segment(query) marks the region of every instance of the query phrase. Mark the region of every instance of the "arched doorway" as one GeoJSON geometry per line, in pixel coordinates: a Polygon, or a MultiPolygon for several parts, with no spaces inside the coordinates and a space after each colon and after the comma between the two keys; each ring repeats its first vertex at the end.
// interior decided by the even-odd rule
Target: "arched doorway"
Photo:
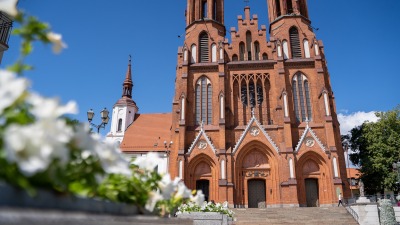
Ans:
{"type": "Polygon", "coordinates": [[[274,195],[276,192],[266,191],[274,188],[277,184],[275,179],[276,166],[273,154],[269,148],[263,144],[257,141],[254,141],[245,146],[239,153],[236,158],[235,173],[236,180],[235,185],[236,190],[235,203],[238,207],[261,208],[265,208],[268,204],[267,199],[272,205],[276,199],[274,195]]]}
{"type": "Polygon", "coordinates": [[[308,178],[304,180],[305,181],[306,197],[307,207],[318,207],[319,205],[319,194],[318,179],[308,178]]]}
{"type": "Polygon", "coordinates": [[[200,162],[195,168],[194,173],[195,184],[196,186],[196,190],[202,190],[203,194],[205,195],[205,199],[206,201],[210,201],[210,181],[212,178],[212,173],[211,168],[209,164],[203,161],[204,162],[200,162]]]}
{"type": "Polygon", "coordinates": [[[265,180],[259,179],[251,179],[253,180],[248,180],[248,208],[265,208],[266,206],[266,187],[265,180]]]}
{"type": "Polygon", "coordinates": [[[304,188],[305,192],[304,194],[306,202],[306,206],[309,207],[318,207],[319,205],[319,178],[321,173],[320,172],[320,167],[317,162],[311,159],[309,159],[304,163],[303,167],[302,174],[304,178],[304,188]]]}

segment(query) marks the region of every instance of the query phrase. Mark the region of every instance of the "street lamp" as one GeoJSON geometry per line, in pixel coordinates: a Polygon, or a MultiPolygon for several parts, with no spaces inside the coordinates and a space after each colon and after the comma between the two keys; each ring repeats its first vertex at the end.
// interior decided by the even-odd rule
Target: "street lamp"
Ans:
{"type": "Polygon", "coordinates": [[[353,199],[352,183],[351,173],[350,175],[349,170],[350,170],[349,165],[349,148],[348,143],[346,143],[344,144],[347,160],[347,166],[346,170],[348,175],[349,176],[351,177],[348,177],[350,192],[351,192],[351,198],[353,199]]]}
{"type": "Polygon", "coordinates": [[[93,118],[95,114],[93,110],[91,108],[87,113],[88,122],[90,123],[91,127],[92,126],[96,128],[97,128],[97,133],[99,133],[100,129],[101,128],[105,128],[105,126],[109,121],[109,116],[108,118],[109,112],[105,107],[100,113],[102,121],[102,123],[98,125],[92,123],[93,118]]]}

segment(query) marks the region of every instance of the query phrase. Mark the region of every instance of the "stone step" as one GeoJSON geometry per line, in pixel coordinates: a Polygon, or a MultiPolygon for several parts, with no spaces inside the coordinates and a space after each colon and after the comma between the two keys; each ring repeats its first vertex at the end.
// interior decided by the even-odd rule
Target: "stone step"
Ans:
{"type": "Polygon", "coordinates": [[[305,208],[299,207],[301,208],[278,208],[256,209],[234,209],[236,221],[232,224],[237,225],[241,225],[274,224],[278,225],[282,224],[311,225],[331,224],[334,225],[359,225],[344,207],[325,207],[305,208]]]}

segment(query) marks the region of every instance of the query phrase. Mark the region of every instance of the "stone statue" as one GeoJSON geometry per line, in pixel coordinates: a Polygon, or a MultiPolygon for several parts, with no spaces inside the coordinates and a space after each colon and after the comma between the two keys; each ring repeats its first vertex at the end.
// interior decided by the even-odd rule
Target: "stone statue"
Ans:
{"type": "Polygon", "coordinates": [[[362,180],[360,178],[359,183],[360,196],[363,197],[365,196],[364,191],[364,184],[362,180]]]}

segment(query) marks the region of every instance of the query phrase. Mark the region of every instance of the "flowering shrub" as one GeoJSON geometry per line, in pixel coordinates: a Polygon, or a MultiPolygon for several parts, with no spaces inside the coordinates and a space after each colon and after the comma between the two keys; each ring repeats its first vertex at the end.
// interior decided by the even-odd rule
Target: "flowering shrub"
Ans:
{"type": "Polygon", "coordinates": [[[178,210],[177,214],[185,213],[198,212],[218,212],[226,215],[232,218],[233,218],[234,214],[233,210],[228,209],[228,202],[224,202],[223,204],[219,203],[207,202],[203,202],[203,204],[202,205],[198,204],[194,204],[190,202],[187,204],[182,204],[182,205],[178,207],[178,210]]]}
{"type": "Polygon", "coordinates": [[[159,159],[156,154],[149,154],[145,157],[139,157],[132,163],[123,157],[121,152],[114,144],[103,140],[96,134],[91,133],[88,124],[83,124],[69,119],[64,115],[77,113],[76,103],[71,101],[65,105],[60,105],[57,99],[44,97],[28,91],[29,80],[21,76],[22,72],[32,68],[23,62],[24,58],[32,52],[32,45],[34,41],[53,44],[53,52],[58,53],[67,46],[62,40],[61,35],[52,32],[49,26],[33,17],[29,17],[15,8],[17,0],[1,0],[0,5],[0,10],[13,17],[16,22],[20,23],[20,27],[15,29],[13,33],[18,35],[22,38],[21,51],[21,58],[9,69],[16,73],[0,70],[0,180],[17,187],[27,190],[30,194],[34,195],[37,188],[47,189],[61,193],[73,194],[88,197],[100,197],[111,201],[128,203],[143,207],[150,211],[169,213],[185,201],[190,201],[198,204],[204,201],[204,196],[200,191],[194,197],[191,191],[178,179],[171,180],[168,174],[162,176],[153,171],[159,159]]]}

